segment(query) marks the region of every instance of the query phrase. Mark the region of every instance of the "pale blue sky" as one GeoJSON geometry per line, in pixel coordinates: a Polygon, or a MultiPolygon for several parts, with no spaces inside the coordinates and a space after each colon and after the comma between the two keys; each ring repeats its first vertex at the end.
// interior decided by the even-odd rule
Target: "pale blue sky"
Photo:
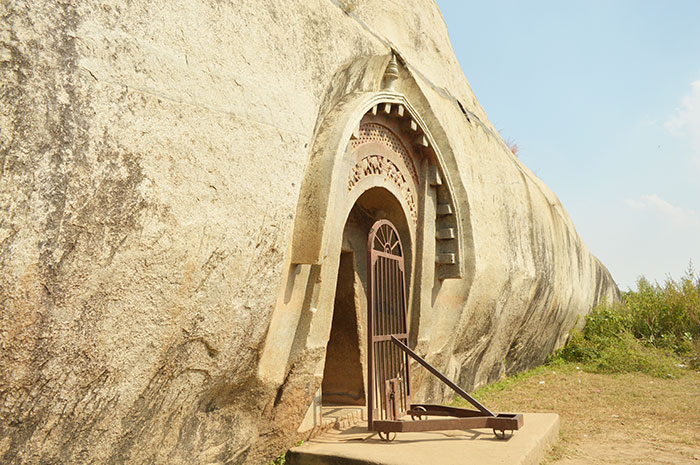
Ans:
{"type": "Polygon", "coordinates": [[[675,278],[683,274],[691,258],[696,269],[700,266],[700,0],[578,1],[491,1],[483,2],[438,0],[458,59],[467,79],[491,121],[506,139],[519,145],[519,158],[558,195],[588,247],[608,268],[622,290],[633,287],[639,275],[662,282],[668,274],[675,278]]]}

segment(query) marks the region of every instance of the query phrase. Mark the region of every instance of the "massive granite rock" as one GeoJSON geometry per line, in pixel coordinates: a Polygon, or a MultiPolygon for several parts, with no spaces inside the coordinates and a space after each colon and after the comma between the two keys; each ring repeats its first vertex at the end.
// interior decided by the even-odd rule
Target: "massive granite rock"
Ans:
{"type": "MultiPolygon", "coordinates": [[[[361,236],[362,215],[381,216],[383,200],[405,214],[406,239],[411,247],[409,275],[411,346],[468,389],[541,362],[597,302],[619,296],[608,271],[588,251],[556,196],[508,151],[474,96],[454,56],[440,12],[432,0],[342,2],[330,0],[163,1],[10,1],[0,3],[0,302],[0,460],[4,463],[260,463],[314,425],[333,313],[341,249],[353,248],[359,237],[343,229],[348,214],[361,236]],[[422,158],[410,184],[397,189],[383,172],[350,182],[392,194],[366,199],[362,212],[348,210],[345,157],[358,139],[360,120],[382,109],[420,137],[413,156],[422,158]]],[[[354,298],[358,318],[355,339],[365,340],[362,263],[356,256],[354,298]]],[[[417,396],[442,400],[450,393],[416,370],[417,396]]]]}

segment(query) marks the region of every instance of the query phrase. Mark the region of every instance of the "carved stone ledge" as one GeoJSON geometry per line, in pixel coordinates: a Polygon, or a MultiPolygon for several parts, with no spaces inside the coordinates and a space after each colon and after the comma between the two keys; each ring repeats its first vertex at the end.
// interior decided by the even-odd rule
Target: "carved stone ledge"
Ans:
{"type": "Polygon", "coordinates": [[[450,240],[455,238],[456,237],[455,233],[455,229],[450,227],[451,228],[446,228],[440,229],[436,231],[436,238],[439,240],[450,240]]]}
{"type": "Polygon", "coordinates": [[[452,265],[456,263],[456,257],[454,253],[441,253],[436,255],[436,263],[440,265],[452,265]]]}
{"type": "Polygon", "coordinates": [[[441,186],[442,184],[442,179],[438,167],[433,165],[429,167],[429,178],[428,178],[430,186],[441,186]]]}
{"type": "Polygon", "coordinates": [[[440,216],[446,216],[453,215],[454,212],[452,207],[450,203],[447,203],[443,204],[439,204],[437,207],[437,215],[440,216]]]}

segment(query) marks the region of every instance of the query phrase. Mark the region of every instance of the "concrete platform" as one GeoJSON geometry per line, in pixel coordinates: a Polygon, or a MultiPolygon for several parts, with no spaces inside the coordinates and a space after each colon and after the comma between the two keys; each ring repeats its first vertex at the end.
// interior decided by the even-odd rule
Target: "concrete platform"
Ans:
{"type": "Polygon", "coordinates": [[[449,465],[455,464],[504,465],[535,465],[540,463],[545,453],[558,439],[560,421],[558,414],[524,413],[524,426],[507,440],[496,439],[493,433],[487,429],[473,430],[428,432],[420,433],[399,433],[393,442],[383,442],[377,435],[367,432],[366,422],[342,431],[331,431],[290,450],[287,456],[287,464],[294,465],[449,465]]]}

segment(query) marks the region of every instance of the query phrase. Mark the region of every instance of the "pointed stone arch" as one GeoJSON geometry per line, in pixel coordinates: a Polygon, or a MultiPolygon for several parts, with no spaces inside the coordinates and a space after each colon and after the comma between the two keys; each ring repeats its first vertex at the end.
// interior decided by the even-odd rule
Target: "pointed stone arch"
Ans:
{"type": "Polygon", "coordinates": [[[349,95],[332,110],[321,127],[313,148],[300,194],[292,242],[292,264],[319,264],[323,261],[332,227],[331,220],[338,209],[348,211],[362,191],[362,181],[367,178],[378,177],[372,185],[382,184],[400,190],[399,198],[406,206],[415,227],[414,233],[419,234],[425,229],[421,221],[433,221],[436,244],[434,258],[438,279],[457,278],[463,275],[464,251],[460,205],[456,200],[452,180],[433,137],[422,119],[404,96],[398,93],[384,91],[349,95]],[[418,218],[426,215],[420,204],[428,189],[435,189],[436,206],[434,218],[418,218]],[[357,151],[355,159],[348,155],[357,151]]]}

